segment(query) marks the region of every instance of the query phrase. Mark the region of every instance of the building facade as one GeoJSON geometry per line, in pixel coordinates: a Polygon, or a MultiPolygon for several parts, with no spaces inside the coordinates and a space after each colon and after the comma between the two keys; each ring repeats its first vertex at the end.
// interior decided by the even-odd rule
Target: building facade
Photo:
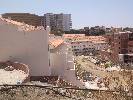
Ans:
{"type": "Polygon", "coordinates": [[[103,50],[108,48],[108,43],[106,42],[106,38],[105,38],[102,36],[85,36],[85,34],[64,34],[63,37],[64,38],[66,42],[70,43],[72,45],[70,45],[72,50],[75,55],[80,55],[84,54],[87,55],[93,52],[94,54],[95,52],[96,51],[103,50]]]}
{"type": "Polygon", "coordinates": [[[102,42],[104,41],[100,42],[102,41],[97,42],[86,40],[82,40],[84,41],[79,41],[71,42],[71,44],[72,50],[75,55],[80,55],[84,54],[87,55],[91,53],[96,53],[96,51],[103,50],[108,48],[108,46],[107,42],[102,42]]]}
{"type": "MultiPolygon", "coordinates": [[[[110,57],[113,62],[117,63],[122,62],[126,63],[131,62],[132,57],[131,56],[133,52],[132,51],[133,47],[132,49],[133,41],[132,43],[133,39],[133,33],[128,31],[126,32],[119,32],[111,34],[107,36],[106,37],[110,46],[109,51],[110,51],[109,54],[110,57]]],[[[103,51],[102,54],[104,54],[103,51]]],[[[105,54],[107,54],[106,52],[105,54]]]]}
{"type": "Polygon", "coordinates": [[[44,27],[46,28],[48,26],[52,27],[51,28],[51,30],[58,31],[56,30],[66,31],[70,31],[71,27],[72,29],[71,15],[72,14],[61,14],[63,13],[59,14],[47,13],[48,14],[44,14],[44,27]]]}
{"type": "Polygon", "coordinates": [[[71,83],[79,87],[84,88],[84,83],[77,79],[75,71],[74,57],[73,54],[69,48],[70,48],[70,44],[66,43],[61,37],[50,36],[50,61],[51,75],[54,76],[58,76],[63,79],[70,83],[71,83]]]}
{"type": "Polygon", "coordinates": [[[128,42],[128,37],[129,33],[124,32],[120,32],[118,33],[114,33],[111,38],[112,38],[111,43],[111,55],[116,62],[119,61],[119,56],[117,55],[121,54],[125,54],[128,53],[128,44],[127,46],[128,42]]]}

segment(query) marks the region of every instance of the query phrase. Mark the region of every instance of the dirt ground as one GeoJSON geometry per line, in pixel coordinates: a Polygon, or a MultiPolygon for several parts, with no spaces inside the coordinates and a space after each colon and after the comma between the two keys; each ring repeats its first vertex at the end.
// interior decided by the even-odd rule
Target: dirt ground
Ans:
{"type": "Polygon", "coordinates": [[[84,57],[82,56],[77,57],[75,58],[76,62],[76,63],[78,66],[76,67],[80,67],[80,70],[81,68],[84,72],[84,70],[91,73],[95,76],[97,76],[103,78],[104,82],[109,84],[107,84],[108,86],[108,88],[112,90],[117,89],[117,90],[121,88],[121,87],[123,88],[127,88],[132,91],[133,83],[133,71],[131,70],[115,71],[109,72],[105,70],[103,70],[99,67],[93,63],[87,60],[83,60],[84,57]]]}
{"type": "Polygon", "coordinates": [[[129,96],[126,93],[122,92],[124,93],[109,91],[105,91],[89,90],[83,90],[67,88],[68,89],[64,88],[57,88],[47,87],[41,88],[33,86],[32,87],[30,86],[27,87],[21,86],[17,87],[8,89],[5,89],[7,88],[0,90],[0,100],[133,100],[133,98],[129,96]]]}

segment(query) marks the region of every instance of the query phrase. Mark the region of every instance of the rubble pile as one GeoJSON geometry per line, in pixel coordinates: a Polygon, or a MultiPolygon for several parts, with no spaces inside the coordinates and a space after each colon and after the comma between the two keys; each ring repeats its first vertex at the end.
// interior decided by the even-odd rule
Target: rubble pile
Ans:
{"type": "Polygon", "coordinates": [[[11,89],[7,89],[6,91],[6,89],[2,91],[0,89],[0,100],[132,100],[132,96],[124,92],[107,91],[91,90],[78,89],[74,88],[76,89],[68,88],[58,88],[46,87],[42,88],[33,86],[24,87],[26,86],[18,86],[18,87],[11,89]]]}
{"type": "Polygon", "coordinates": [[[64,80],[59,77],[45,77],[45,80],[47,80],[47,83],[50,84],[55,85],[53,86],[64,87],[77,87],[72,84],[64,80]]]}
{"type": "Polygon", "coordinates": [[[119,66],[115,66],[106,68],[106,70],[99,70],[101,69],[96,67],[99,67],[93,64],[93,68],[92,65],[87,63],[89,62],[85,59],[83,60],[81,59],[83,58],[79,59],[74,62],[76,62],[75,66],[76,64],[76,74],[78,79],[85,81],[85,86],[89,88],[90,89],[102,89],[107,90],[105,89],[116,91],[127,91],[131,93],[133,93],[133,70],[128,70],[119,68],[119,66]],[[87,74],[88,73],[90,74],[87,74]]]}
{"type": "Polygon", "coordinates": [[[7,61],[5,62],[0,62],[0,85],[13,85],[20,84],[24,82],[26,82],[26,80],[29,76],[29,70],[27,65],[21,63],[15,62],[7,61]]]}
{"type": "Polygon", "coordinates": [[[71,83],[68,82],[64,80],[59,78],[57,81],[56,85],[60,87],[73,87],[78,88],[76,86],[71,83]]]}
{"type": "Polygon", "coordinates": [[[14,68],[11,66],[9,66],[4,69],[0,69],[0,85],[8,84],[12,85],[13,84],[21,84],[25,78],[26,76],[27,78],[27,74],[24,74],[26,73],[21,70],[12,69],[14,68]]]}

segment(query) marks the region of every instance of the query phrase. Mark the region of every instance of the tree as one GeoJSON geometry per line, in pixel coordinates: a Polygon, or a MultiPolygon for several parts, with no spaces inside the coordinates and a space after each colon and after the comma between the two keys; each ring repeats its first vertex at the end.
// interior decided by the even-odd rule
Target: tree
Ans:
{"type": "Polygon", "coordinates": [[[61,36],[65,33],[61,30],[57,30],[55,31],[51,31],[51,34],[54,34],[56,36],[61,36]]]}

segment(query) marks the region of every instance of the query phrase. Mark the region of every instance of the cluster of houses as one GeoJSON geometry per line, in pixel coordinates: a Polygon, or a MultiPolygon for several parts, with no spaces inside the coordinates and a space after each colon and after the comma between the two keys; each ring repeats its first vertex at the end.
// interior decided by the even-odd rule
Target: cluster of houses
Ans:
{"type": "MultiPolygon", "coordinates": [[[[50,27],[46,27],[48,28],[46,30],[38,28],[30,29],[27,32],[27,29],[23,28],[23,30],[20,30],[20,26],[21,26],[19,22],[16,22],[11,20],[7,20],[3,18],[0,18],[0,61],[4,62],[8,61],[15,62],[20,62],[25,64],[28,65],[29,69],[29,77],[35,77],[50,76],[58,76],[63,79],[71,83],[75,84],[80,87],[84,86],[80,82],[80,81],[76,79],[75,72],[73,54],[69,52],[68,45],[62,38],[59,37],[55,37],[54,35],[49,34],[50,32],[50,27]]],[[[27,25],[28,24],[23,24],[23,27],[26,27],[27,25]]],[[[29,26],[30,28],[33,26],[29,26]]]]}

